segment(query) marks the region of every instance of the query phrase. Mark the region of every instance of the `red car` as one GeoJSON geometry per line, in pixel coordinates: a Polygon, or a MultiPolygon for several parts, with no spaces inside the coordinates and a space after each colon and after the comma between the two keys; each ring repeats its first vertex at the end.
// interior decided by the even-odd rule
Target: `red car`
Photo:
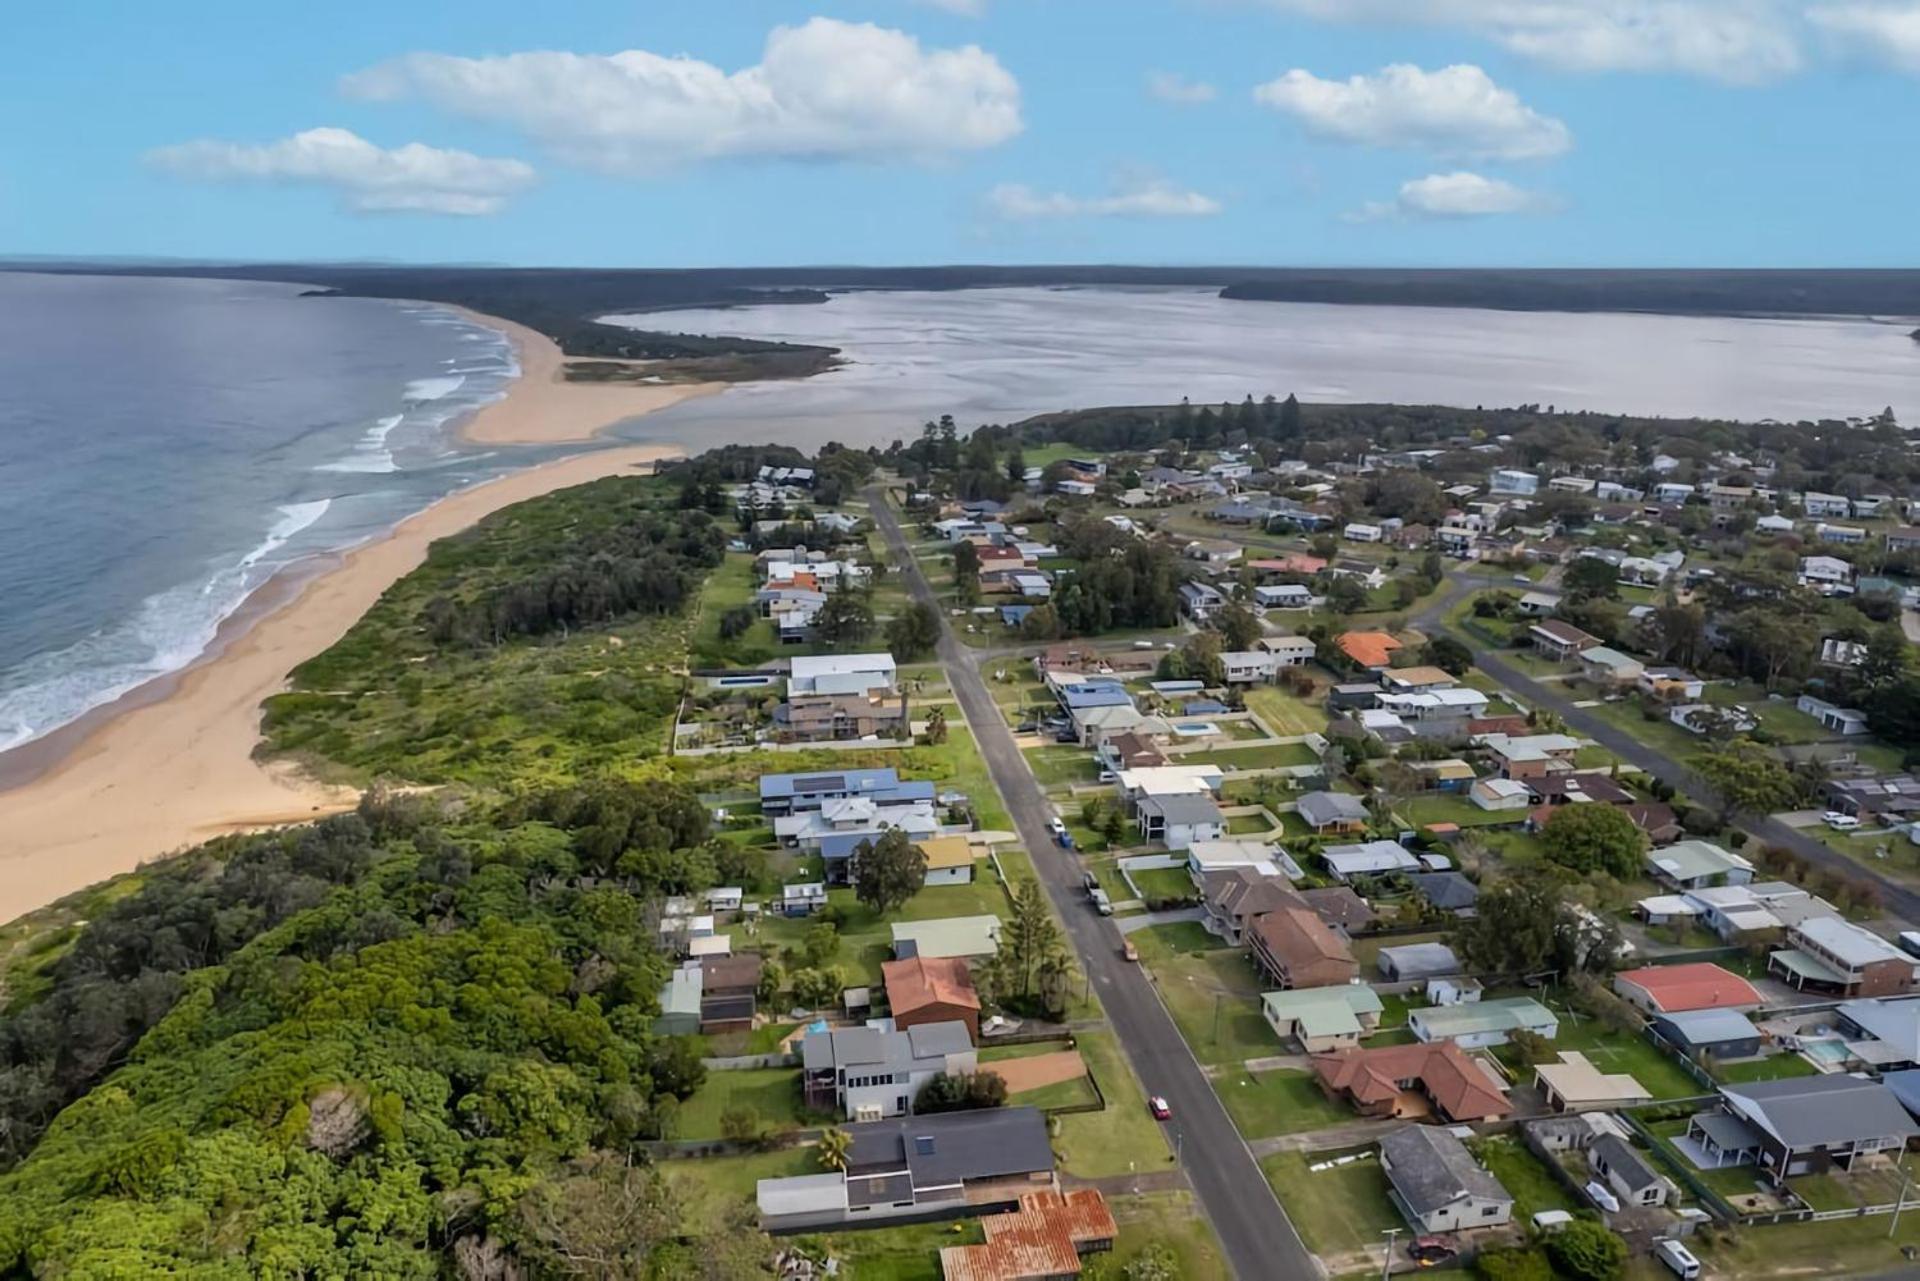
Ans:
{"type": "Polygon", "coordinates": [[[1149,1098],[1149,1109],[1152,1116],[1158,1121],[1167,1121],[1172,1117],[1171,1109],[1164,1097],[1155,1095],[1149,1098]]]}

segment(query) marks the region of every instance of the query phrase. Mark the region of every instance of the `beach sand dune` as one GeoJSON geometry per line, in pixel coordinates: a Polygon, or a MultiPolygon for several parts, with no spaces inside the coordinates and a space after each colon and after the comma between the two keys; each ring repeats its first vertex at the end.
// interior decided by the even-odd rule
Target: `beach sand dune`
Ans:
{"type": "Polygon", "coordinates": [[[724,389],[722,383],[652,384],[626,382],[594,383],[569,382],[564,378],[567,359],[551,339],[521,324],[453,307],[469,319],[505,334],[514,346],[522,375],[505,398],[481,410],[462,428],[463,437],[474,444],[492,445],[569,443],[590,440],[612,424],[724,389]]]}
{"type": "MultiPolygon", "coordinates": [[[[423,562],[430,544],[514,503],[610,475],[636,473],[682,451],[670,446],[627,446],[573,455],[459,491],[397,525],[391,533],[307,572],[301,580],[271,583],[234,618],[213,649],[198,662],[0,760],[0,922],[107,878],[223,833],[298,822],[350,808],[358,801],[354,789],[321,784],[288,764],[256,762],[262,701],[285,688],[291,670],[333,644],[376,602],[387,587],[423,562]]],[[[541,336],[521,331],[526,377],[483,415],[487,442],[584,440],[608,424],[644,412],[648,396],[687,388],[595,388],[557,382],[558,352],[541,355],[541,336]]],[[[488,316],[475,318],[496,328],[515,329],[488,316]]]]}

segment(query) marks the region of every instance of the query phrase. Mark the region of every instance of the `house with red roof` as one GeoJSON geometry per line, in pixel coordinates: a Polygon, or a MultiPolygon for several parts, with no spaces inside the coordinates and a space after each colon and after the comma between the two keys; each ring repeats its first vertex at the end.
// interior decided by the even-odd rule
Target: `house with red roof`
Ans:
{"type": "Polygon", "coordinates": [[[1390,666],[1393,652],[1403,647],[1400,642],[1388,633],[1376,631],[1349,631],[1337,637],[1336,646],[1354,663],[1367,671],[1382,671],[1390,666]]]}
{"type": "Polygon", "coordinates": [[[1764,1004],[1761,994],[1745,979],[1713,963],[1698,962],[1682,964],[1645,967],[1616,974],[1613,983],[1614,993],[1647,1014],[1664,1014],[1708,1009],[1749,1010],[1764,1004]]]}
{"type": "Polygon", "coordinates": [[[1310,1062],[1323,1090],[1331,1097],[1346,1103],[1364,1116],[1380,1118],[1432,1116],[1454,1124],[1499,1119],[1512,1111],[1504,1086],[1484,1067],[1452,1040],[1365,1049],[1348,1049],[1313,1056],[1310,1062]]]}
{"type": "Polygon", "coordinates": [[[884,962],[881,969],[891,1015],[897,1029],[903,1031],[922,1024],[956,1021],[965,1023],[973,1040],[978,1043],[980,1001],[965,960],[957,957],[947,958],[916,956],[908,959],[884,962]]]}

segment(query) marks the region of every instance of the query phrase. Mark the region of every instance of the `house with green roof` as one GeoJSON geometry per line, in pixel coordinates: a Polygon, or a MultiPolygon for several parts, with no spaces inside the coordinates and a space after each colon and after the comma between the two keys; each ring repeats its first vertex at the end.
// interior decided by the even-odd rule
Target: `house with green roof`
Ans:
{"type": "Polygon", "coordinates": [[[1296,1040],[1305,1053],[1320,1053],[1358,1045],[1362,1037],[1377,1031],[1384,1008],[1379,995],[1367,984],[1352,983],[1325,987],[1272,991],[1262,994],[1262,1014],[1282,1041],[1296,1040]]]}

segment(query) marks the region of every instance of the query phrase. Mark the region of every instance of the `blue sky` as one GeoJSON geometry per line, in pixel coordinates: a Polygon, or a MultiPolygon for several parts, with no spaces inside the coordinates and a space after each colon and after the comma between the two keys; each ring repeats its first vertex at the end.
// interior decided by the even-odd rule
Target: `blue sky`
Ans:
{"type": "Polygon", "coordinates": [[[1913,266],[1920,193],[1920,0],[878,0],[801,4],[774,0],[334,3],[300,9],[213,0],[198,3],[41,6],[14,14],[0,65],[0,254],[111,254],[661,266],[965,262],[1083,262],[1271,264],[1913,266]]]}

